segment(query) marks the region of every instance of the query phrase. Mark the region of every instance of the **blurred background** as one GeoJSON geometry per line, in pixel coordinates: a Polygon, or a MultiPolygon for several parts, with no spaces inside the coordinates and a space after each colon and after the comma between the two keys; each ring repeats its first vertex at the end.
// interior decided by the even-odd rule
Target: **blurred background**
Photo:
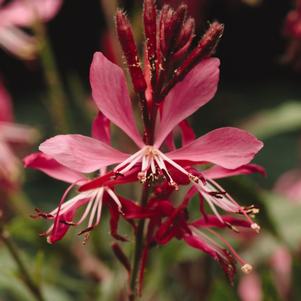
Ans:
{"type": "MultiPolygon", "coordinates": [[[[143,300],[181,300],[185,301],[204,300],[240,300],[244,301],[277,300],[301,300],[301,289],[299,283],[301,275],[301,168],[300,164],[301,146],[301,63],[301,12],[299,18],[299,35],[296,29],[296,36],[286,28],[288,14],[296,9],[296,1],[207,0],[191,1],[183,1],[191,6],[191,13],[197,20],[197,32],[200,37],[210,22],[217,20],[225,24],[225,32],[215,55],[221,59],[221,77],[218,91],[214,99],[190,118],[193,127],[198,136],[220,126],[237,126],[248,130],[264,141],[265,147],[256,158],[255,162],[266,168],[267,177],[257,175],[223,180],[222,185],[243,204],[253,203],[261,207],[258,221],[262,228],[262,233],[256,237],[226,234],[235,247],[254,267],[254,273],[246,276],[239,272],[232,287],[215,261],[207,256],[189,248],[178,241],[154,250],[146,274],[143,300]]],[[[94,51],[101,50],[120,63],[119,53],[112,38],[114,31],[113,16],[116,6],[124,8],[133,24],[137,39],[141,41],[142,36],[141,13],[142,1],[65,0],[56,14],[44,25],[57,69],[63,93],[49,89],[49,76],[45,70],[47,64],[42,56],[34,59],[25,60],[0,49],[0,77],[12,99],[16,123],[29,125],[39,132],[34,141],[25,147],[17,150],[20,157],[37,150],[40,142],[54,134],[62,132],[52,120],[49,105],[50,94],[65,98],[65,109],[68,116],[66,132],[89,134],[91,121],[96,113],[90,100],[89,69],[94,51]]],[[[92,234],[86,246],[82,247],[82,239],[76,236],[76,231],[70,231],[66,237],[55,245],[49,245],[39,234],[47,229],[46,221],[30,219],[31,210],[36,207],[46,210],[54,209],[67,186],[36,171],[20,169],[19,181],[15,189],[0,189],[0,207],[3,213],[1,225],[8,233],[32,278],[42,287],[46,300],[57,301],[124,300],[122,293],[127,275],[112,254],[106,212],[100,225],[92,234]]],[[[0,301],[31,301],[35,299],[26,285],[6,244],[0,241],[0,301]]],[[[24,32],[31,34],[40,31],[27,27],[24,32]]],[[[182,1],[164,1],[176,5],[182,1]]]]}

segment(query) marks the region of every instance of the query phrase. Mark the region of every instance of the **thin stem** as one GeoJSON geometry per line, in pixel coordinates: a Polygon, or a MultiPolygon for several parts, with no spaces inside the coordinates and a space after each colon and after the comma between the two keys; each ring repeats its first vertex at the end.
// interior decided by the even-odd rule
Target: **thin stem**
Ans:
{"type": "Polygon", "coordinates": [[[49,91],[50,111],[51,116],[55,127],[57,131],[64,132],[68,132],[69,128],[68,122],[67,105],[67,98],[65,94],[63,86],[60,78],[54,54],[52,49],[51,44],[47,36],[46,29],[43,23],[39,21],[37,21],[34,27],[34,29],[40,43],[40,48],[39,52],[40,60],[48,87],[49,91]]]}
{"type": "Polygon", "coordinates": [[[33,279],[32,278],[26,266],[23,261],[17,248],[13,241],[11,239],[7,231],[4,230],[0,224],[0,240],[2,240],[7,249],[19,268],[20,273],[25,284],[31,292],[37,301],[45,301],[45,300],[40,289],[33,279]]]}
{"type": "MultiPolygon", "coordinates": [[[[137,296],[137,280],[140,264],[144,241],[144,233],[145,219],[140,219],[138,225],[135,240],[135,246],[133,262],[133,266],[131,274],[130,283],[130,288],[129,301],[135,301],[135,300],[137,296]]],[[[146,206],[150,190],[150,188],[147,183],[146,185],[145,183],[143,190],[141,198],[141,206],[144,207],[146,206]]]]}

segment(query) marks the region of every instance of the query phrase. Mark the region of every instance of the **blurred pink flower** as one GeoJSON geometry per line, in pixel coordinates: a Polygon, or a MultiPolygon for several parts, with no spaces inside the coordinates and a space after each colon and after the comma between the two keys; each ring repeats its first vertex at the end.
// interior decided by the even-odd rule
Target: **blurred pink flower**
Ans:
{"type": "Polygon", "coordinates": [[[2,0],[0,3],[0,47],[1,47],[14,55],[23,59],[33,59],[37,53],[38,41],[31,35],[22,30],[23,27],[31,27],[38,19],[44,22],[48,21],[56,15],[62,4],[62,0],[14,0],[4,6],[2,0]]]}
{"type": "Polygon", "coordinates": [[[290,300],[290,292],[292,281],[292,257],[289,251],[286,247],[279,247],[274,253],[271,258],[270,263],[274,273],[273,274],[275,283],[275,287],[276,287],[279,294],[282,298],[284,300],[290,300]]]}
{"type": "Polygon", "coordinates": [[[258,274],[254,272],[251,274],[245,275],[240,279],[238,287],[238,293],[241,300],[242,301],[259,301],[263,300],[262,288],[261,281],[258,274]]]}
{"type": "Polygon", "coordinates": [[[290,11],[287,15],[284,24],[283,31],[284,35],[288,40],[288,44],[286,48],[285,52],[282,57],[282,61],[285,63],[292,63],[297,70],[300,70],[301,66],[301,0],[295,0],[295,8],[290,11]]]}
{"type": "Polygon", "coordinates": [[[275,186],[274,190],[278,193],[284,196],[290,200],[296,202],[300,203],[301,201],[301,170],[297,169],[293,169],[286,172],[279,178],[275,185],[275,186]]]}
{"type": "Polygon", "coordinates": [[[0,81],[0,188],[7,188],[12,187],[18,182],[19,170],[20,172],[19,160],[14,151],[14,146],[21,144],[30,144],[36,139],[37,135],[37,131],[27,126],[14,123],[13,117],[12,106],[10,97],[8,93],[0,81]]]}

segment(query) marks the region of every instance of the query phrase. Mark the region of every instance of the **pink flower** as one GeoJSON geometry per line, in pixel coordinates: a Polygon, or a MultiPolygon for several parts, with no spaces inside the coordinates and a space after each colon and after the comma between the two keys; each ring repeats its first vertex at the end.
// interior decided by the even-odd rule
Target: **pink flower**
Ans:
{"type": "MultiPolygon", "coordinates": [[[[90,231],[96,227],[100,222],[103,205],[108,206],[111,214],[111,235],[117,239],[126,240],[116,232],[120,213],[123,209],[126,213],[128,201],[121,197],[116,195],[113,188],[116,184],[120,184],[137,179],[130,174],[121,180],[115,179],[111,181],[106,173],[106,168],[101,168],[99,173],[107,179],[102,186],[86,191],[79,193],[66,201],[68,194],[73,187],[81,185],[88,182],[89,178],[84,174],[64,166],[45,154],[41,153],[34,153],[24,158],[25,167],[37,169],[45,173],[54,178],[71,184],[64,194],[58,207],[49,213],[45,213],[37,209],[37,214],[33,217],[42,217],[53,221],[51,227],[42,235],[47,237],[47,241],[52,244],[63,238],[70,226],[76,226],[81,224],[88,219],[87,227],[78,234],[86,234],[86,240],[90,231]],[[78,208],[86,207],[78,221],[73,221],[78,208]]],[[[94,138],[105,144],[110,144],[109,121],[100,114],[99,114],[93,123],[92,134],[94,138]]]]}
{"type": "Polygon", "coordinates": [[[15,146],[21,144],[30,144],[36,139],[37,135],[37,131],[27,126],[14,123],[13,117],[12,106],[10,97],[8,93],[0,81],[0,187],[8,188],[13,186],[18,183],[18,178],[20,170],[19,160],[14,151],[15,146]]]}
{"type": "Polygon", "coordinates": [[[46,22],[53,18],[57,13],[61,6],[63,0],[12,0],[9,4],[2,6],[3,1],[0,2],[0,47],[17,56],[23,59],[34,59],[38,45],[38,41],[32,36],[21,29],[21,27],[31,27],[37,19],[46,22]]]}
{"type": "Polygon", "coordinates": [[[282,246],[275,251],[271,258],[270,263],[271,267],[274,271],[273,276],[275,282],[275,286],[279,294],[283,300],[289,300],[291,296],[290,297],[292,282],[292,257],[289,251],[286,247],[282,246]]]}
{"type": "Polygon", "coordinates": [[[242,301],[259,301],[263,300],[262,290],[261,281],[257,273],[253,273],[248,275],[243,276],[239,282],[238,291],[239,296],[242,301]]]}
{"type": "MultiPolygon", "coordinates": [[[[262,148],[262,143],[253,136],[245,131],[229,127],[217,129],[186,144],[175,150],[165,153],[161,149],[163,143],[174,128],[186,118],[210,100],[216,92],[219,72],[219,60],[215,58],[204,60],[191,70],[184,79],[173,88],[162,103],[160,110],[161,114],[157,119],[155,127],[155,137],[153,145],[146,145],[138,131],[136,126],[124,75],[120,68],[106,59],[99,51],[94,57],[91,67],[90,77],[94,101],[102,113],[120,128],[134,141],[139,149],[133,154],[127,154],[119,151],[105,143],[98,140],[80,135],[59,135],[49,139],[40,145],[40,150],[63,165],[76,171],[84,173],[89,173],[114,164],[118,164],[113,171],[119,175],[123,175],[139,165],[138,179],[143,183],[148,180],[162,178],[166,179],[169,184],[177,190],[178,186],[171,173],[175,171],[180,174],[202,194],[214,212],[218,215],[215,206],[219,207],[230,212],[245,212],[242,208],[231,198],[223,192],[221,188],[213,181],[200,181],[200,174],[195,175],[186,169],[187,162],[191,165],[207,163],[213,164],[225,169],[235,169],[249,163],[257,152],[262,148]]],[[[82,186],[81,190],[83,191],[97,187],[99,183],[97,180],[82,186]]],[[[255,223],[254,229],[258,227],[255,223]]]]}
{"type": "Polygon", "coordinates": [[[276,183],[275,188],[274,188],[276,192],[282,195],[292,201],[299,203],[301,202],[301,171],[297,169],[293,169],[286,172],[280,177],[276,183]]]}

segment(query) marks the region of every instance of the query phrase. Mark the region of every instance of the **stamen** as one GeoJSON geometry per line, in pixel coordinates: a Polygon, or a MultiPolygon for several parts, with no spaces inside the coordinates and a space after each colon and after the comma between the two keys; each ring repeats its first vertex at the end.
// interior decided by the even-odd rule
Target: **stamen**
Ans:
{"type": "Polygon", "coordinates": [[[155,159],[151,158],[150,163],[151,170],[153,175],[156,175],[157,172],[154,160],[155,159]]]}
{"type": "Polygon", "coordinates": [[[196,183],[194,184],[198,184],[200,179],[198,177],[191,174],[188,175],[190,181],[196,183]]]}
{"type": "Polygon", "coordinates": [[[178,190],[179,188],[176,182],[174,181],[169,173],[163,160],[160,156],[161,155],[158,155],[154,157],[155,160],[163,174],[169,183],[169,184],[175,188],[175,190],[178,190]]]}
{"type": "Polygon", "coordinates": [[[89,213],[93,203],[94,203],[94,198],[91,198],[91,200],[89,200],[89,202],[84,212],[79,221],[74,224],[78,225],[81,224],[87,216],[89,213]]]}
{"type": "Polygon", "coordinates": [[[245,261],[245,260],[241,258],[230,244],[230,243],[223,238],[223,237],[213,230],[208,228],[207,231],[211,233],[220,239],[227,247],[235,257],[237,260],[242,266],[241,268],[243,272],[247,273],[252,271],[252,266],[245,261]]]}
{"type": "Polygon", "coordinates": [[[256,223],[252,223],[251,226],[252,229],[255,230],[256,233],[260,233],[260,229],[261,229],[259,225],[256,223]]]}
{"type": "Polygon", "coordinates": [[[158,151],[159,154],[161,158],[162,158],[167,162],[178,170],[181,171],[181,172],[189,177],[192,176],[192,175],[185,170],[185,169],[175,162],[169,158],[164,154],[162,152],[158,151]]]}
{"type": "Polygon", "coordinates": [[[141,159],[141,155],[141,154],[145,152],[145,148],[142,149],[135,153],[133,155],[129,157],[124,161],[118,165],[114,168],[114,172],[117,172],[122,168],[128,164],[137,157],[139,157],[139,155],[141,159]]]}
{"type": "Polygon", "coordinates": [[[239,233],[241,232],[237,229],[239,228],[237,228],[230,223],[229,222],[225,222],[225,223],[227,226],[229,228],[235,232],[238,233],[239,233]]]}
{"type": "Polygon", "coordinates": [[[241,268],[242,271],[246,274],[250,274],[252,272],[253,268],[250,264],[246,263],[247,264],[244,264],[241,268]]]}
{"type": "MultiPolygon", "coordinates": [[[[99,193],[97,193],[94,200],[94,204],[92,209],[91,212],[88,224],[88,228],[90,228],[92,226],[93,222],[97,208],[99,203],[99,199],[97,198],[97,194],[99,193]]],[[[93,225],[94,227],[96,224],[93,225]]]]}
{"type": "Polygon", "coordinates": [[[140,155],[138,156],[131,161],[126,167],[121,170],[117,171],[119,172],[117,173],[124,174],[128,171],[140,160],[141,160],[142,156],[143,155],[140,155]]]}
{"type": "MultiPolygon", "coordinates": [[[[261,230],[260,229],[260,228],[257,224],[253,223],[252,219],[250,218],[248,214],[245,210],[244,207],[241,207],[227,192],[225,195],[228,200],[235,205],[236,205],[239,210],[239,212],[243,214],[250,223],[251,225],[254,224],[255,224],[254,228],[251,229],[253,229],[258,233],[257,231],[261,230]]],[[[223,191],[222,187],[216,182],[212,180],[210,180],[210,183],[218,189],[222,191],[223,191]]],[[[255,210],[258,208],[252,207],[251,207],[253,211],[254,208],[256,213],[259,210],[255,210]]]]}
{"type": "Polygon", "coordinates": [[[98,194],[100,195],[97,196],[99,200],[98,205],[97,216],[96,221],[96,225],[98,225],[99,224],[102,210],[102,206],[103,202],[102,202],[104,190],[102,189],[101,189],[98,194]]]}
{"type": "Polygon", "coordinates": [[[137,177],[140,182],[140,183],[144,184],[146,182],[147,178],[147,173],[146,171],[142,171],[138,173],[137,176],[137,177]]]}
{"type": "Polygon", "coordinates": [[[117,205],[120,212],[122,213],[122,206],[117,196],[114,192],[114,191],[109,188],[106,188],[107,193],[108,193],[113,200],[114,200],[117,205]]]}

